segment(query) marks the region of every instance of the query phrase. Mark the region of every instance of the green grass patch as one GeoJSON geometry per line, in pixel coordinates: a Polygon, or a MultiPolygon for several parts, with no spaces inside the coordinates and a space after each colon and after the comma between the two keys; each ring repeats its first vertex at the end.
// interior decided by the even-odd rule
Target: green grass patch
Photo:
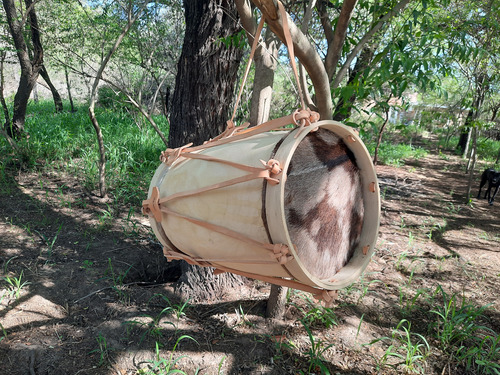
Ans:
{"type": "MultiPolygon", "coordinates": [[[[378,158],[380,163],[388,165],[392,165],[398,167],[404,165],[405,159],[419,159],[427,156],[428,152],[423,148],[407,144],[396,144],[388,142],[382,142],[380,146],[379,151],[378,158]]],[[[374,153],[375,147],[375,143],[370,143],[366,145],[371,155],[375,154],[374,153]]]]}
{"type": "MultiPolygon", "coordinates": [[[[28,156],[27,164],[28,168],[43,169],[56,169],[70,173],[91,191],[97,188],[99,154],[95,132],[88,115],[88,106],[79,104],[76,112],[54,113],[54,106],[50,100],[37,103],[31,102],[28,107],[25,127],[30,140],[21,142],[20,146],[25,149],[28,156]]],[[[166,147],[148,122],[135,121],[127,112],[97,107],[96,116],[102,129],[106,151],[107,163],[106,168],[109,193],[120,203],[137,205],[143,199],[151,178],[159,164],[159,154],[166,147]]],[[[168,135],[168,124],[164,116],[155,116],[155,120],[162,131],[168,135]]],[[[0,152],[4,155],[11,153],[10,147],[2,137],[0,144],[0,152]]],[[[0,163],[0,179],[5,173],[5,155],[0,163]]]]}
{"type": "Polygon", "coordinates": [[[477,143],[478,153],[478,157],[486,161],[493,164],[496,160],[500,152],[500,142],[496,140],[491,139],[487,139],[483,137],[479,137],[477,143]]]}

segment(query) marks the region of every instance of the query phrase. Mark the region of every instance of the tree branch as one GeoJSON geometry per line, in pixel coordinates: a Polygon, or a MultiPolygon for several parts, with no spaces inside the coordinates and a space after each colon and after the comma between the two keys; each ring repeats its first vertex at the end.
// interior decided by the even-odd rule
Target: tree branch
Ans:
{"type": "Polygon", "coordinates": [[[366,43],[383,27],[386,22],[397,14],[406,7],[410,0],[401,0],[394,8],[385,15],[381,17],[378,23],[376,24],[367,32],[350,53],[342,67],[339,71],[335,76],[332,86],[332,90],[333,89],[337,88],[342,80],[345,76],[351,63],[361,50],[366,43]]]}
{"type": "MultiPolygon", "coordinates": [[[[300,84],[305,97],[304,99],[308,107],[315,107],[315,106],[308,90],[307,77],[305,73],[303,64],[299,63],[298,69],[299,67],[300,84]]],[[[312,11],[316,4],[316,0],[309,0],[301,25],[300,30],[306,35],[312,15],[312,11]]]]}
{"type": "MultiPolygon", "coordinates": [[[[288,15],[287,15],[291,35],[296,56],[306,69],[311,79],[315,89],[318,110],[322,119],[332,119],[333,108],[328,77],[322,61],[320,57],[305,35],[300,31],[288,15]]],[[[269,27],[282,41],[285,41],[282,22],[278,14],[275,4],[273,0],[253,0],[254,4],[260,9],[265,17],[269,27]]]]}
{"type": "Polygon", "coordinates": [[[257,23],[253,15],[252,9],[249,0],[235,0],[235,4],[239,15],[242,26],[246,33],[248,40],[249,44],[252,45],[256,30],[257,30],[257,23]]]}
{"type": "Polygon", "coordinates": [[[353,12],[358,0],[344,0],[335,29],[332,41],[329,44],[327,54],[325,60],[325,66],[329,80],[331,80],[336,71],[337,65],[340,59],[342,50],[347,33],[348,26],[350,22],[353,12]]]}

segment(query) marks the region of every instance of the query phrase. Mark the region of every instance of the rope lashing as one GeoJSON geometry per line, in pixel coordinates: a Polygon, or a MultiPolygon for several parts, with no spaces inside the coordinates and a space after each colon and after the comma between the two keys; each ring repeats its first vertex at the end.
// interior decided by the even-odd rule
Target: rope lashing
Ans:
{"type": "MultiPolygon", "coordinates": [[[[180,251],[171,249],[164,247],[163,253],[169,262],[173,260],[184,260],[190,264],[205,267],[218,267],[216,263],[225,263],[229,262],[231,263],[254,264],[273,264],[276,262],[272,260],[267,261],[260,259],[244,259],[222,258],[209,258],[193,257],[180,251]]],[[[271,258],[275,260],[283,257],[279,264],[284,264],[294,257],[286,256],[288,249],[286,248],[281,249],[281,247],[287,245],[278,244],[276,245],[268,244],[262,247],[269,249],[272,247],[278,249],[275,251],[282,251],[283,255],[281,253],[271,254],[271,258]]]]}
{"type": "Polygon", "coordinates": [[[218,141],[222,139],[228,138],[233,136],[245,130],[249,127],[250,123],[246,122],[239,126],[236,126],[232,120],[228,120],[227,123],[226,129],[220,134],[212,139],[209,140],[204,142],[203,145],[218,141]]]}
{"type": "Polygon", "coordinates": [[[188,264],[203,267],[209,267],[212,265],[208,262],[207,262],[203,259],[197,259],[190,256],[186,254],[180,252],[174,251],[164,248],[163,253],[166,258],[169,262],[173,260],[183,260],[187,262],[188,264]]]}

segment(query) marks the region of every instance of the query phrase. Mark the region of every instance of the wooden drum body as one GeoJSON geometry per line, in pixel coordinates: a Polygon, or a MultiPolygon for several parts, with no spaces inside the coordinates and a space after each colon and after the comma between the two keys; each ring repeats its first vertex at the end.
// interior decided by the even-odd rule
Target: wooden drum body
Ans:
{"type": "Polygon", "coordinates": [[[378,234],[380,207],[379,189],[373,164],[364,144],[352,129],[335,121],[320,121],[309,126],[287,131],[266,132],[208,147],[185,153],[180,152],[172,163],[160,165],[151,182],[148,199],[144,204],[145,212],[149,213],[152,230],[164,246],[166,258],[183,259],[191,263],[206,266],[308,291],[342,289],[357,279],[369,263],[378,234]],[[319,160],[318,165],[308,164],[309,153],[319,160]],[[333,151],[338,146],[335,139],[339,139],[344,151],[340,154],[333,151]],[[335,259],[340,250],[345,260],[339,261],[335,259]],[[322,157],[330,153],[328,160],[322,157]],[[272,170],[271,165],[280,167],[272,170]]]}

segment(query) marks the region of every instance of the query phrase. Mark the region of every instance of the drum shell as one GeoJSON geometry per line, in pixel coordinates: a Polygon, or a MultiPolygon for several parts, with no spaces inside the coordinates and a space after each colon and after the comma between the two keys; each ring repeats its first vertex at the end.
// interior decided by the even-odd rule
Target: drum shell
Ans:
{"type": "MultiPolygon", "coordinates": [[[[269,132],[221,145],[205,149],[199,152],[210,156],[255,167],[262,167],[260,160],[277,159],[283,168],[279,184],[273,186],[261,178],[171,201],[164,204],[168,209],[186,216],[224,227],[261,243],[282,243],[287,244],[294,258],[282,266],[272,257],[269,250],[228,236],[187,221],[180,217],[164,214],[160,224],[151,218],[152,229],[165,247],[178,250],[195,258],[209,259],[213,266],[262,276],[292,279],[306,285],[331,290],[343,288],[356,280],[369,263],[378,234],[380,207],[380,198],[376,176],[370,157],[363,143],[351,128],[333,121],[322,121],[302,130],[269,132]],[[354,154],[361,174],[365,212],[360,242],[351,259],[335,276],[333,280],[321,280],[313,276],[304,266],[295,251],[288,232],[284,209],[284,193],[287,169],[294,152],[300,142],[315,127],[321,127],[333,132],[343,139],[354,154]]],[[[149,196],[154,186],[159,187],[160,199],[174,194],[200,188],[245,175],[246,171],[217,162],[179,157],[170,167],[162,164],[157,170],[151,182],[149,196]]]]}

